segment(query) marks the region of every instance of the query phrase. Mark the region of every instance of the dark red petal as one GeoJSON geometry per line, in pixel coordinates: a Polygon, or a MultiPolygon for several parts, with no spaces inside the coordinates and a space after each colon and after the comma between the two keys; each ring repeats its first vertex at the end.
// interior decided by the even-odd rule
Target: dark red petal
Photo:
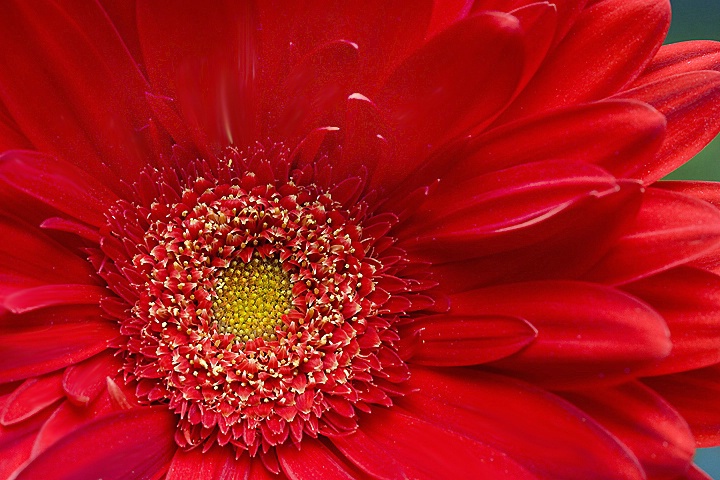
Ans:
{"type": "Polygon", "coordinates": [[[720,185],[718,182],[702,181],[662,181],[654,183],[652,188],[658,188],[672,191],[699,199],[710,203],[719,208],[720,208],[720,185]]]}
{"type": "Polygon", "coordinates": [[[168,412],[165,406],[148,407],[108,414],[71,432],[34,458],[20,471],[14,476],[14,480],[86,478],[118,479],[139,478],[155,479],[164,474],[177,447],[172,439],[176,421],[173,415],[168,412]]]}
{"type": "Polygon", "coordinates": [[[311,2],[258,1],[262,29],[261,33],[263,76],[265,86],[284,77],[294,64],[310,52],[329,42],[344,40],[357,44],[360,51],[361,92],[373,97],[378,86],[393,67],[421,44],[430,20],[434,2],[427,0],[420,0],[412,2],[387,2],[383,0],[367,0],[363,2],[339,2],[332,0],[320,0],[311,2]]]}
{"type": "Polygon", "coordinates": [[[548,114],[544,114],[505,125],[478,137],[469,144],[467,149],[469,153],[453,162],[453,166],[444,178],[449,182],[521,164],[553,159],[571,161],[583,161],[599,165],[617,176],[627,176],[655,160],[655,155],[664,137],[665,117],[646,104],[634,101],[607,100],[568,108],[548,114]]]}
{"type": "Polygon", "coordinates": [[[676,43],[662,46],[641,76],[633,83],[632,87],[650,83],[677,74],[703,70],[720,70],[720,42],[700,40],[676,43]]]}
{"type": "MultiPolygon", "coordinates": [[[[52,324],[22,328],[14,328],[4,327],[0,329],[0,349],[3,353],[3,361],[0,367],[0,383],[26,378],[53,371],[84,360],[106,349],[110,341],[119,335],[117,326],[100,320],[93,322],[52,324]]],[[[21,322],[23,317],[18,317],[16,322],[21,322]]]]}
{"type": "Polygon", "coordinates": [[[661,375],[700,368],[720,362],[720,280],[720,276],[695,268],[685,267],[678,267],[627,285],[623,289],[646,302],[662,315],[669,326],[673,345],[670,355],[659,363],[644,370],[643,375],[661,375]]]}
{"type": "Polygon", "coordinates": [[[105,351],[82,362],[71,366],[66,369],[63,376],[62,383],[63,388],[69,399],[73,402],[80,405],[86,405],[94,400],[103,390],[106,386],[106,377],[114,378],[120,370],[121,364],[120,360],[110,351],[105,351]]]}
{"type": "Polygon", "coordinates": [[[400,331],[401,341],[398,347],[402,357],[414,364],[437,366],[459,366],[480,364],[500,359],[517,352],[534,341],[538,332],[532,325],[522,318],[503,316],[483,316],[436,315],[426,317],[414,322],[400,331]]]}
{"type": "Polygon", "coordinates": [[[103,297],[107,295],[108,291],[105,287],[90,285],[65,285],[47,285],[21,290],[8,296],[2,304],[6,308],[12,312],[17,314],[52,306],[65,305],[76,305],[91,304],[98,305],[103,297]]]}
{"type": "MultiPolygon", "coordinates": [[[[137,22],[141,45],[154,93],[176,100],[183,118],[195,133],[195,142],[200,149],[206,147],[201,142],[206,140],[215,150],[234,144],[244,147],[259,138],[263,119],[258,114],[259,100],[257,86],[259,24],[254,2],[221,2],[210,8],[190,2],[179,5],[175,2],[142,1],[137,4],[137,22]],[[240,104],[243,108],[230,108],[240,104]]],[[[175,138],[182,143],[189,139],[175,138]]]]}
{"type": "Polygon", "coordinates": [[[250,470],[250,458],[248,454],[241,455],[239,459],[235,460],[235,452],[233,448],[215,446],[206,451],[199,448],[187,451],[178,449],[172,459],[166,480],[245,480],[250,470]]]}
{"type": "MultiPolygon", "coordinates": [[[[44,412],[37,415],[34,415],[25,421],[9,426],[0,425],[0,466],[0,478],[10,478],[11,474],[31,456],[33,444],[40,428],[47,419],[52,411],[49,409],[44,412]]],[[[0,396],[0,411],[4,408],[4,404],[10,397],[10,395],[0,396]]]]}
{"type": "Polygon", "coordinates": [[[642,180],[649,184],[656,181],[686,162],[708,144],[720,131],[720,72],[708,71],[699,71],[672,76],[619,93],[615,98],[622,98],[639,100],[651,104],[667,118],[667,135],[655,161],[647,171],[640,172],[642,180]]]}
{"type": "MultiPolygon", "coordinates": [[[[553,0],[551,3],[557,11],[557,27],[555,34],[554,43],[557,44],[572,26],[578,16],[582,11],[586,4],[587,0],[553,0]]],[[[507,12],[520,8],[529,4],[534,4],[532,0],[475,0],[472,9],[472,13],[476,13],[482,10],[495,10],[507,12]]],[[[546,3],[544,2],[535,2],[538,3],[546,3]]]]}
{"type": "Polygon", "coordinates": [[[485,444],[471,437],[455,433],[441,421],[427,421],[419,415],[410,413],[396,406],[389,409],[378,409],[367,415],[361,417],[359,430],[349,435],[332,438],[333,444],[348,458],[364,471],[380,478],[416,478],[425,479],[450,478],[488,478],[504,480],[536,479],[534,475],[517,463],[514,458],[497,449],[494,445],[485,444]],[[368,457],[362,453],[372,453],[368,457]]]}
{"type": "Polygon", "coordinates": [[[516,18],[506,14],[488,13],[468,18],[455,24],[432,39],[398,67],[388,80],[376,101],[387,117],[400,150],[399,159],[391,164],[379,165],[370,185],[387,187],[400,181],[421,162],[429,151],[451,137],[491,120],[508,101],[514,92],[522,71],[523,56],[522,31],[516,18]]]}
{"type": "Polygon", "coordinates": [[[642,380],[661,395],[672,405],[676,408],[688,423],[694,435],[698,447],[711,447],[720,445],[720,365],[715,365],[703,369],[663,376],[646,378],[642,380]]]}
{"type": "Polygon", "coordinates": [[[596,3],[583,11],[567,35],[543,62],[542,66],[521,95],[501,118],[508,120],[571,104],[597,100],[614,93],[640,74],[660,46],[669,26],[670,6],[668,1],[646,0],[605,0],[596,3]]]}
{"type": "Polygon", "coordinates": [[[590,280],[613,285],[631,282],[695,259],[717,246],[720,241],[720,211],[711,205],[693,198],[665,190],[651,189],[647,191],[635,222],[608,253],[585,277],[590,280]]]}
{"type": "Polygon", "coordinates": [[[86,406],[77,406],[70,402],[63,402],[51,414],[38,433],[33,446],[32,452],[34,456],[47,449],[50,445],[63,438],[71,432],[92,421],[102,416],[115,411],[126,410],[129,408],[123,408],[113,403],[109,393],[106,389],[95,401],[86,406]]]}
{"type": "Polygon", "coordinates": [[[521,244],[523,238],[530,240],[529,244],[510,250],[455,262],[432,265],[433,276],[448,293],[465,291],[484,286],[502,283],[511,283],[535,280],[577,278],[594,265],[616,242],[620,235],[632,225],[640,205],[642,194],[641,186],[634,182],[620,182],[618,190],[598,197],[591,196],[563,212],[543,222],[507,234],[507,244],[511,246],[521,244]]]}
{"type": "Polygon", "coordinates": [[[66,232],[85,239],[95,244],[99,244],[101,238],[98,230],[83,223],[73,220],[66,219],[58,217],[45,218],[40,224],[40,228],[62,232],[66,232]]]}
{"type": "Polygon", "coordinates": [[[411,252],[416,252],[434,263],[481,256],[526,246],[547,237],[536,232],[545,228],[547,233],[561,216],[591,199],[616,193],[618,188],[615,178],[600,168],[593,165],[560,161],[548,161],[522,165],[478,177],[465,177],[465,182],[441,184],[417,210],[416,218],[401,225],[398,236],[404,240],[399,244],[411,252]]]}
{"type": "Polygon", "coordinates": [[[0,215],[0,230],[3,234],[3,240],[0,244],[0,272],[33,278],[46,284],[61,283],[77,284],[82,283],[92,284],[97,282],[95,272],[92,267],[87,261],[53,239],[36,227],[25,224],[20,221],[0,215]]]}
{"type": "Polygon", "coordinates": [[[342,149],[340,163],[333,166],[333,176],[337,181],[341,181],[351,175],[357,175],[365,169],[372,174],[379,163],[387,162],[387,155],[388,151],[387,142],[382,134],[384,130],[380,113],[376,105],[366,97],[360,94],[353,94],[348,97],[345,112],[342,149]]]}
{"type": "Polygon", "coordinates": [[[557,7],[547,2],[536,2],[521,7],[510,12],[519,22],[525,33],[526,56],[523,75],[519,85],[521,89],[536,72],[541,65],[555,38],[558,19],[557,7]]]}
{"type": "Polygon", "coordinates": [[[66,162],[38,152],[20,151],[9,151],[0,155],[0,180],[29,195],[77,219],[94,226],[100,226],[106,223],[104,212],[118,199],[110,190],[97,180],[76,167],[66,162]]]}
{"type": "Polygon", "coordinates": [[[290,480],[303,480],[311,478],[321,478],[330,480],[339,479],[351,479],[355,478],[353,471],[349,466],[345,466],[340,459],[317,439],[303,438],[299,449],[293,445],[284,444],[277,447],[277,454],[282,470],[290,480]]]}
{"type": "Polygon", "coordinates": [[[587,283],[563,281],[545,281],[503,285],[456,294],[450,297],[450,314],[465,315],[508,315],[526,319],[538,330],[538,337],[523,350],[491,365],[543,385],[558,387],[599,384],[631,378],[637,374],[639,368],[664,358],[669,354],[671,347],[667,326],[661,317],[647,305],[627,294],[611,288],[587,283]]]}
{"type": "Polygon", "coordinates": [[[59,4],[47,1],[32,5],[19,1],[3,2],[3,13],[0,17],[0,43],[4,46],[5,68],[0,69],[0,82],[3,86],[0,96],[14,119],[37,149],[56,155],[99,177],[116,191],[122,191],[121,179],[132,179],[154,156],[144,131],[151,113],[143,97],[147,84],[121,39],[98,3],[92,2],[85,4],[70,2],[59,4]]]}
{"type": "MultiPolygon", "coordinates": [[[[409,385],[418,390],[398,400],[398,404],[419,417],[432,423],[457,432],[507,453],[509,457],[539,478],[557,480],[620,478],[627,479],[640,479],[645,477],[634,456],[608,432],[576,407],[540,388],[509,378],[489,374],[473,369],[429,369],[414,367],[409,385]]],[[[409,440],[412,446],[425,439],[419,436],[417,441],[409,440]]],[[[492,476],[474,478],[497,478],[492,476]]]]}
{"type": "Polygon", "coordinates": [[[674,479],[681,475],[688,469],[695,451],[695,441],[686,421],[665,401],[656,393],[638,382],[634,382],[611,388],[589,390],[578,393],[568,393],[563,396],[586,412],[618,438],[637,456],[650,479],[674,479]]]}
{"type": "Polygon", "coordinates": [[[11,394],[0,413],[0,424],[5,425],[11,425],[22,421],[54,403],[64,397],[64,393],[62,389],[62,371],[37,378],[32,378],[25,381],[11,394]]]}
{"type": "Polygon", "coordinates": [[[14,121],[4,105],[0,101],[0,151],[15,149],[32,149],[32,144],[23,134],[18,126],[14,121]]]}
{"type": "Polygon", "coordinates": [[[289,73],[285,83],[280,90],[282,98],[278,99],[275,103],[282,108],[278,115],[277,125],[273,125],[281,138],[288,139],[300,139],[303,134],[316,128],[341,125],[344,115],[346,99],[357,87],[356,78],[358,73],[359,49],[357,44],[344,40],[340,40],[324,45],[316,51],[312,52],[289,73]]]}

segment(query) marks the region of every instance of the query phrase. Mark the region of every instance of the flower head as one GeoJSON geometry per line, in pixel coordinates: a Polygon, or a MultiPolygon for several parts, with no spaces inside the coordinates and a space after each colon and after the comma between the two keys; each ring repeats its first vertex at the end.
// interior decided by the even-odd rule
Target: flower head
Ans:
{"type": "Polygon", "coordinates": [[[0,432],[1,476],[13,478],[464,478],[698,478],[691,460],[695,447],[717,444],[720,419],[714,409],[720,351],[719,188],[711,183],[657,181],[691,157],[720,131],[720,46],[712,41],[660,46],[669,22],[669,4],[661,0],[566,2],[221,2],[211,7],[191,2],[6,3],[0,16],[0,44],[11,66],[0,68],[0,209],[0,353],[0,432]]]}

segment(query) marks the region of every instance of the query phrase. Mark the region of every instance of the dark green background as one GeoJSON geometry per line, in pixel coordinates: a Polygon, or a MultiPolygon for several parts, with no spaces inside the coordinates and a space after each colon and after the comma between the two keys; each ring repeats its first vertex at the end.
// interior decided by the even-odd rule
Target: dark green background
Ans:
{"type": "MultiPolygon", "coordinates": [[[[672,22],[666,43],[697,39],[711,39],[720,41],[720,0],[670,0],[673,11],[672,22]]],[[[667,179],[720,180],[720,136],[696,156],[693,160],[669,175],[667,179]]],[[[720,447],[716,448],[699,450],[696,457],[696,463],[715,479],[720,479],[720,447]]]]}

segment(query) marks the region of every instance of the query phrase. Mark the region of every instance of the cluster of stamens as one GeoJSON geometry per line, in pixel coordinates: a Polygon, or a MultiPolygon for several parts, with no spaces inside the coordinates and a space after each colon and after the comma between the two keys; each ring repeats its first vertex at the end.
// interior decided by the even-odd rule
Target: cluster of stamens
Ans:
{"type": "Polygon", "coordinates": [[[371,253],[378,238],[365,236],[361,224],[366,214],[364,204],[341,205],[312,185],[301,186],[287,180],[275,184],[260,183],[251,172],[226,184],[199,178],[178,192],[173,202],[155,202],[148,208],[121,205],[110,220],[120,226],[137,223],[143,234],[136,242],[138,251],[129,258],[115,257],[109,265],[128,277],[128,298],[137,295],[129,316],[122,320],[121,332],[126,336],[124,373],[136,382],[138,396],[150,403],[162,401],[180,416],[176,440],[182,447],[207,443],[230,444],[253,455],[290,440],[298,445],[304,435],[339,434],[357,429],[356,409],[367,411],[372,404],[390,405],[393,389],[387,386],[407,379],[407,368],[395,352],[397,307],[389,305],[389,294],[377,285],[398,283],[371,253]]]}
{"type": "Polygon", "coordinates": [[[220,333],[233,335],[235,340],[246,342],[261,336],[264,340],[277,340],[275,328],[288,329],[281,323],[282,317],[290,311],[292,296],[290,277],[277,259],[261,259],[256,255],[247,263],[236,259],[231,261],[229,266],[217,277],[215,290],[216,296],[213,300],[213,315],[217,323],[216,328],[220,333]]]}

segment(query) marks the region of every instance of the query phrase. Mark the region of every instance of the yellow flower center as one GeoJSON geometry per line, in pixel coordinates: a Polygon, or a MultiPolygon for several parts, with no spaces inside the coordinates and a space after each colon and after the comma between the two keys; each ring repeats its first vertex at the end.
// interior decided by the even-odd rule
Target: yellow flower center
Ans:
{"type": "Polygon", "coordinates": [[[261,337],[265,340],[276,340],[276,328],[282,326],[282,316],[290,311],[292,304],[292,289],[289,274],[283,270],[278,259],[253,257],[249,263],[234,259],[217,280],[215,289],[217,297],[213,301],[213,312],[219,333],[234,335],[236,340],[245,342],[261,337]]]}

